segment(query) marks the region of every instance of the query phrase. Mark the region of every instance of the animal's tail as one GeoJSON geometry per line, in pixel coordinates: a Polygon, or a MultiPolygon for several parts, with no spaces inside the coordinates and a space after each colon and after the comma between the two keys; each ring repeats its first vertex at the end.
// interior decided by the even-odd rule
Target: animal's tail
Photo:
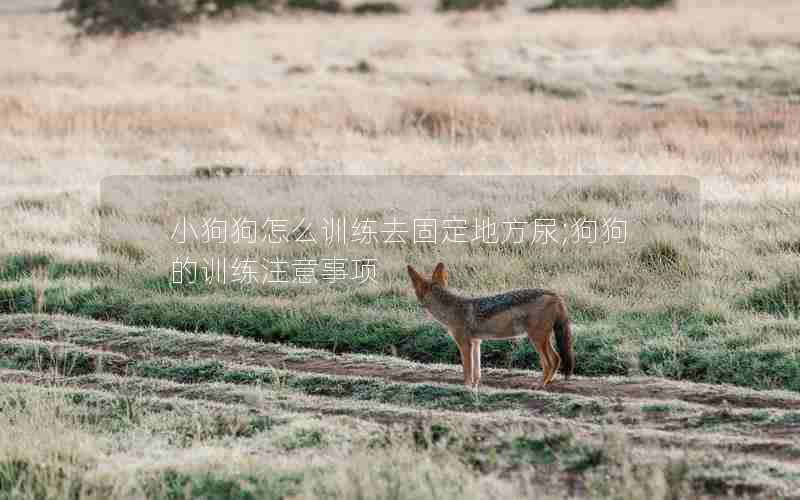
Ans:
{"type": "Polygon", "coordinates": [[[558,315],[554,324],[555,339],[558,352],[561,359],[561,370],[567,380],[573,372],[575,363],[575,355],[573,349],[573,343],[571,327],[571,322],[568,316],[566,307],[562,302],[560,305],[558,315]]]}

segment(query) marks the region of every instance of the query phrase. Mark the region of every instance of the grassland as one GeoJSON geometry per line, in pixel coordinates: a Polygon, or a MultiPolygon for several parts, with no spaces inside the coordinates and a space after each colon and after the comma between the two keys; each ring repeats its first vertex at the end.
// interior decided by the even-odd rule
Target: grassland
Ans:
{"type": "Polygon", "coordinates": [[[800,480],[795,463],[800,451],[793,437],[800,413],[800,397],[796,393],[709,386],[647,378],[592,379],[582,377],[549,393],[525,389],[526,371],[490,370],[485,387],[478,395],[457,385],[458,369],[451,365],[421,365],[385,356],[341,355],[250,341],[228,336],[195,334],[154,328],[141,329],[68,317],[12,314],[1,319],[0,341],[3,363],[4,488],[10,493],[103,497],[107,495],[278,497],[297,494],[306,497],[438,498],[443,495],[486,497],[530,494],[559,497],[566,491],[578,496],[646,496],[745,494],[760,496],[791,495],[800,480]]]}
{"type": "MultiPolygon", "coordinates": [[[[431,3],[407,3],[408,14],[392,16],[267,15],[202,23],[179,32],[76,41],[60,13],[0,15],[0,40],[10,64],[0,72],[0,498],[696,498],[715,497],[796,498],[800,487],[800,155],[800,8],[792,1],[700,1],[661,11],[525,13],[522,3],[492,13],[436,14],[431,3]],[[364,286],[171,284],[169,234],[178,213],[201,217],[247,208],[259,213],[277,208],[387,219],[399,209],[440,208],[563,220],[620,213],[632,220],[626,245],[583,248],[557,245],[526,252],[510,246],[375,247],[380,263],[378,282],[364,286]],[[575,324],[576,377],[536,392],[538,360],[527,342],[483,343],[485,374],[479,392],[463,389],[455,344],[420,310],[404,272],[408,262],[428,272],[438,259],[449,263],[452,286],[477,294],[524,286],[553,288],[565,295],[575,324]],[[292,191],[304,174],[383,176],[387,187],[402,175],[461,174],[455,181],[418,181],[413,195],[387,189],[353,201],[334,180],[312,192],[292,191]],[[195,192],[175,205],[163,174],[176,175],[195,192]],[[243,166],[220,178],[203,174],[210,165],[243,166]],[[651,192],[638,189],[640,176],[661,176],[651,192]],[[115,186],[109,175],[151,175],[115,186]],[[532,175],[534,188],[512,176],[532,175]],[[270,186],[275,174],[290,180],[270,186]]],[[[281,248],[290,257],[324,257],[326,248],[291,242],[281,248]]],[[[196,255],[244,256],[242,247],[195,245],[196,255]]],[[[273,256],[267,244],[247,249],[273,256]]]]}

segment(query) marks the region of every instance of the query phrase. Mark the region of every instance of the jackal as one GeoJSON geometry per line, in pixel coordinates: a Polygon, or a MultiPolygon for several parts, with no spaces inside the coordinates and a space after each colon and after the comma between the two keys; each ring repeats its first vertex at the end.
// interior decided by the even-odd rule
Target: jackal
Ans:
{"type": "Polygon", "coordinates": [[[540,289],[521,289],[486,297],[475,298],[463,296],[448,288],[448,273],[441,261],[435,268],[430,279],[423,278],[410,264],[407,268],[418,300],[437,321],[445,327],[458,346],[461,356],[465,386],[477,387],[481,377],[480,345],[482,340],[519,338],[527,335],[539,355],[543,370],[542,380],[537,388],[542,388],[551,382],[560,366],[566,380],[572,374],[575,362],[572,341],[571,325],[564,300],[556,292],[540,289]],[[551,342],[551,335],[555,331],[557,352],[551,342]]]}

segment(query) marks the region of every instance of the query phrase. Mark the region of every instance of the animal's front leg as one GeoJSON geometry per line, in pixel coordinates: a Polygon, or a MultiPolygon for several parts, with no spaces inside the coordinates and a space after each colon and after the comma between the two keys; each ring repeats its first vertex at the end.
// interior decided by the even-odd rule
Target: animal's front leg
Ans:
{"type": "Polygon", "coordinates": [[[481,340],[476,340],[472,342],[472,382],[473,386],[477,389],[481,378],[481,340]]]}
{"type": "Polygon", "coordinates": [[[459,348],[461,355],[465,386],[472,387],[473,373],[472,369],[473,363],[473,350],[471,342],[463,342],[459,344],[459,348]]]}

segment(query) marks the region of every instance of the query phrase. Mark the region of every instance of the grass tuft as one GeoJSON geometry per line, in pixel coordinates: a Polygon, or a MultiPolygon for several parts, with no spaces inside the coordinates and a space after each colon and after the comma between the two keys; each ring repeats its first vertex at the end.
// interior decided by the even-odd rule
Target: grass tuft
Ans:
{"type": "Polygon", "coordinates": [[[689,273],[691,269],[688,257],[680,251],[675,243],[665,240],[657,240],[648,244],[641,249],[638,257],[641,264],[645,266],[648,270],[655,272],[662,272],[675,271],[684,274],[689,273]]]}
{"type": "Polygon", "coordinates": [[[781,316],[795,316],[800,314],[800,273],[784,274],[775,284],[753,290],[741,303],[746,307],[758,311],[781,316]]]}

